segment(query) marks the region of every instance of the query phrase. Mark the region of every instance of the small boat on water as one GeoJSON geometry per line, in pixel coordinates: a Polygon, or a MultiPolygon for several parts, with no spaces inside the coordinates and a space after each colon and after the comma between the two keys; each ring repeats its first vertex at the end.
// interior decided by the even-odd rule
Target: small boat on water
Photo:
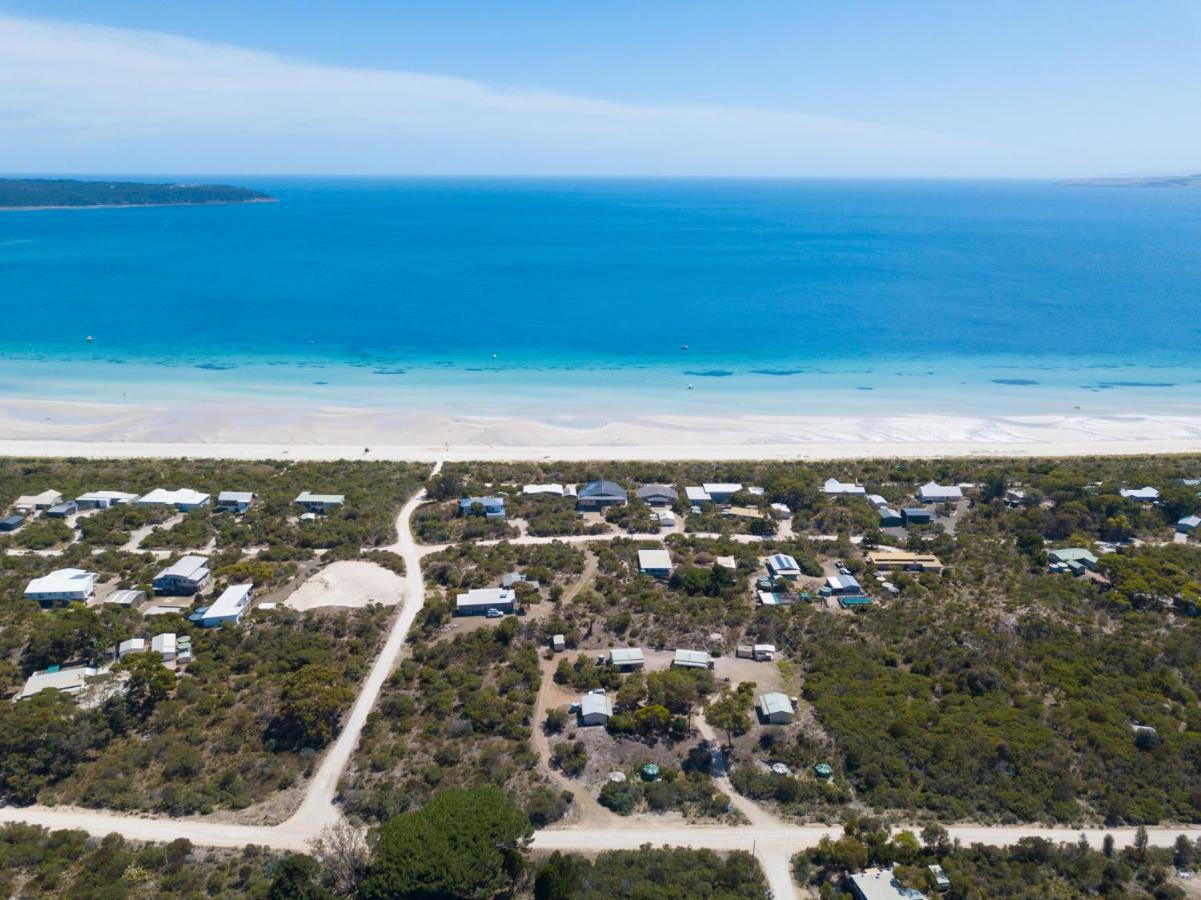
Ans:
{"type": "Polygon", "coordinates": [[[86,341],[91,343],[94,339],[92,335],[87,335],[86,337],[86,341]]]}

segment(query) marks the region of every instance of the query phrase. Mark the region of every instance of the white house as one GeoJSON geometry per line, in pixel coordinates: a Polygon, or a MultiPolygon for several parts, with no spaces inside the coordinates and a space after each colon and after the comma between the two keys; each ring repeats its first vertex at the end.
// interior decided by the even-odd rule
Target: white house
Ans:
{"type": "Polygon", "coordinates": [[[502,613],[513,613],[515,597],[514,591],[503,588],[478,588],[457,595],[456,602],[456,615],[486,615],[489,609],[494,609],[502,613]]]}
{"type": "Polygon", "coordinates": [[[930,481],[918,488],[918,498],[924,503],[954,502],[963,499],[962,489],[954,485],[941,485],[934,481],[930,481]]]}
{"type": "Polygon", "coordinates": [[[787,724],[793,721],[795,713],[790,699],[786,694],[779,692],[768,692],[759,695],[756,702],[757,708],[762,720],[771,724],[787,724]]]}
{"type": "Polygon", "coordinates": [[[1160,493],[1158,489],[1150,486],[1143,486],[1145,487],[1134,489],[1121,489],[1120,494],[1123,498],[1132,499],[1141,502],[1153,502],[1159,499],[1160,493]]]}
{"type": "Polygon", "coordinates": [[[344,495],[332,494],[315,494],[307,490],[301,492],[293,501],[313,513],[324,513],[335,507],[343,505],[345,501],[344,495]]]}
{"type": "Polygon", "coordinates": [[[792,512],[786,504],[778,502],[770,504],[770,509],[782,518],[791,518],[792,512]]]}
{"type": "Polygon", "coordinates": [[[876,494],[867,495],[867,499],[870,504],[878,509],[889,505],[887,500],[882,495],[876,494]]]}
{"type": "Polygon", "coordinates": [[[185,512],[200,508],[208,505],[210,501],[210,494],[186,488],[171,490],[157,488],[137,499],[137,504],[142,506],[155,505],[168,505],[185,512]]]}
{"type": "Polygon", "coordinates": [[[64,568],[30,581],[24,593],[25,598],[42,604],[65,603],[89,600],[94,594],[96,574],[77,568],[64,568]]]}
{"type": "Polygon", "coordinates": [[[837,478],[831,477],[826,480],[823,485],[823,492],[828,495],[866,496],[866,489],[858,484],[840,482],[837,478]]]}
{"type": "Polygon", "coordinates": [[[613,705],[611,699],[602,691],[600,692],[590,692],[582,696],[579,702],[579,720],[581,725],[585,726],[602,725],[606,724],[613,714],[613,705]]]}
{"type": "Polygon", "coordinates": [[[1194,533],[1201,525],[1201,516],[1193,514],[1180,519],[1177,524],[1176,531],[1185,534],[1194,533]]]}
{"type": "Polygon", "coordinates": [[[226,624],[238,624],[250,605],[252,585],[235,585],[226,589],[203,613],[200,618],[200,622],[203,627],[214,627],[226,624]]]}
{"type": "Polygon", "coordinates": [[[672,562],[669,552],[665,550],[652,549],[652,550],[638,550],[639,571],[643,574],[651,575],[658,578],[666,578],[670,576],[672,568],[672,562]]]}
{"type": "Polygon", "coordinates": [[[700,486],[685,486],[685,495],[687,500],[693,505],[713,501],[713,499],[706,489],[700,486]]]}
{"type": "Polygon", "coordinates": [[[223,491],[218,494],[217,507],[220,510],[242,513],[247,511],[256,498],[254,492],[234,491],[223,491]]]}
{"type": "Polygon", "coordinates": [[[37,510],[44,510],[61,503],[63,499],[62,493],[51,489],[47,489],[39,494],[19,496],[14,504],[14,509],[25,512],[37,510]]]}
{"type": "Polygon", "coordinates": [[[707,493],[713,502],[719,503],[724,502],[729,499],[732,495],[742,490],[742,484],[738,483],[706,483],[702,485],[703,490],[707,493]]]}
{"type": "Polygon", "coordinates": [[[137,498],[136,494],[110,490],[102,490],[85,493],[76,498],[75,502],[80,509],[104,509],[131,502],[137,498]]]}

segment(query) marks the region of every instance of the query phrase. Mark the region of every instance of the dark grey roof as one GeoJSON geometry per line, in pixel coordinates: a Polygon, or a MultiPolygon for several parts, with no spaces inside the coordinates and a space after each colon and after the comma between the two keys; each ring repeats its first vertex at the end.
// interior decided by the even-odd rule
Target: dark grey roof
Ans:
{"type": "Polygon", "coordinates": [[[579,489],[578,494],[579,499],[614,497],[623,500],[628,500],[628,492],[618,484],[602,479],[590,482],[579,489]]]}
{"type": "Polygon", "coordinates": [[[653,483],[644,485],[637,490],[636,494],[638,498],[645,499],[655,497],[665,497],[674,500],[678,499],[678,491],[670,485],[653,483]]]}

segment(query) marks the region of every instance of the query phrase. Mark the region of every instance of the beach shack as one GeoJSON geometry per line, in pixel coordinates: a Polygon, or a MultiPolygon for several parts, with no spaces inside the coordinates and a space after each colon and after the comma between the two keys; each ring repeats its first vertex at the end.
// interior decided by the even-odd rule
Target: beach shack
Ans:
{"type": "Polygon", "coordinates": [[[628,492],[616,483],[602,478],[588,483],[579,489],[577,496],[577,509],[581,511],[598,511],[608,507],[625,504],[628,500],[628,492]]]}
{"type": "Polygon", "coordinates": [[[505,614],[513,613],[515,606],[515,595],[512,590],[503,588],[477,588],[457,595],[455,615],[462,616],[488,615],[489,610],[494,610],[498,613],[505,614]]]}
{"type": "Polygon", "coordinates": [[[800,576],[801,570],[795,558],[788,554],[778,553],[766,559],[766,567],[771,577],[789,580],[795,580],[800,576]]]}
{"type": "Polygon", "coordinates": [[[211,576],[209,561],[206,557],[195,555],[186,555],[177,561],[159,572],[153,582],[155,593],[167,596],[189,596],[198,593],[208,585],[211,576]]]}
{"type": "Polygon", "coordinates": [[[963,499],[962,489],[956,485],[942,485],[932,480],[918,488],[918,499],[924,503],[956,502],[963,499]]]}
{"type": "Polygon", "coordinates": [[[79,509],[107,509],[113,506],[129,503],[137,499],[137,494],[111,490],[101,490],[83,494],[74,499],[79,509]]]}
{"type": "Polygon", "coordinates": [[[678,492],[674,487],[664,484],[653,483],[644,485],[636,491],[636,497],[651,506],[670,506],[678,500],[679,496],[678,492]]]}
{"type": "MultiPolygon", "coordinates": [[[[883,528],[904,527],[905,521],[900,513],[888,507],[883,507],[878,509],[879,523],[879,527],[883,528]]],[[[927,513],[927,519],[930,518],[927,513]]],[[[926,512],[923,508],[922,512],[926,512]]]]}
{"type": "Polygon", "coordinates": [[[94,595],[96,574],[77,568],[64,568],[32,580],[28,584],[24,593],[25,598],[37,602],[43,606],[56,605],[87,601],[94,595]]]}
{"type": "Polygon", "coordinates": [[[638,550],[639,573],[663,579],[670,577],[672,569],[671,557],[667,550],[655,549],[648,550],[638,550]]]}
{"type": "Polygon", "coordinates": [[[210,494],[186,488],[171,490],[157,488],[137,499],[136,503],[141,506],[158,505],[169,505],[180,511],[185,512],[201,508],[210,504],[210,494]]]}
{"type": "Polygon", "coordinates": [[[334,508],[342,506],[345,501],[345,496],[338,494],[315,494],[305,489],[295,498],[294,502],[300,505],[310,513],[317,514],[324,514],[334,508]]]}
{"type": "Polygon", "coordinates": [[[862,486],[855,483],[848,483],[840,482],[837,478],[831,477],[826,480],[823,485],[823,493],[835,496],[866,496],[866,489],[862,486]]]}
{"type": "Polygon", "coordinates": [[[228,588],[206,609],[200,615],[199,620],[201,625],[206,628],[217,627],[228,624],[238,625],[250,605],[252,585],[235,585],[228,588]]]}
{"type": "Polygon", "coordinates": [[[489,519],[505,519],[506,511],[504,498],[498,497],[469,497],[459,500],[459,515],[464,516],[476,516],[481,515],[489,519]]]}
{"type": "Polygon", "coordinates": [[[930,512],[925,507],[907,507],[902,509],[901,513],[902,521],[905,526],[930,524],[932,520],[930,512]]]}
{"type": "Polygon", "coordinates": [[[218,494],[217,509],[221,511],[240,513],[246,512],[257,497],[253,492],[239,491],[223,491],[218,494]]]}
{"type": "Polygon", "coordinates": [[[704,483],[702,486],[703,490],[707,493],[711,501],[715,503],[723,503],[727,501],[736,493],[742,490],[743,485],[739,483],[704,483]]]}
{"type": "Polygon", "coordinates": [[[13,506],[16,511],[26,513],[48,509],[63,501],[63,494],[52,489],[48,489],[38,494],[19,496],[13,506]]]}

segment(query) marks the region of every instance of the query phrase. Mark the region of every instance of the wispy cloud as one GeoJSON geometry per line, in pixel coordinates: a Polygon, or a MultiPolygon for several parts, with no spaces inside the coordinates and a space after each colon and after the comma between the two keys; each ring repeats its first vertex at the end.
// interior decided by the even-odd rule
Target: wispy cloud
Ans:
{"type": "Polygon", "coordinates": [[[1000,152],[957,137],[863,121],[733,107],[632,105],[529,88],[496,86],[443,75],[323,65],[257,50],[166,35],[65,22],[0,16],[0,171],[51,171],[352,173],[673,174],[958,174],[980,170],[981,156],[996,158],[1000,152]]]}

